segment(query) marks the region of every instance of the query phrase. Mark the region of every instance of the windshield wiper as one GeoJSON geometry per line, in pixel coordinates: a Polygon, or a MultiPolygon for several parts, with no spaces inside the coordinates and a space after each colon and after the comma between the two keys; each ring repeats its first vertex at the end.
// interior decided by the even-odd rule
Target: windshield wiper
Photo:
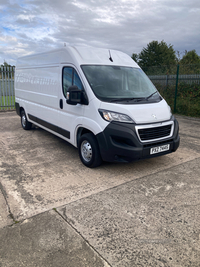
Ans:
{"type": "Polygon", "coordinates": [[[156,91],[147,97],[131,98],[132,97],[128,98],[114,98],[109,101],[112,102],[117,102],[126,101],[130,101],[139,102],[143,100],[147,100],[153,96],[153,95],[157,93],[157,91],[156,91]]]}
{"type": "Polygon", "coordinates": [[[114,98],[116,99],[111,99],[110,102],[115,102],[126,101],[130,101],[134,100],[136,102],[146,99],[144,98],[114,98]]]}
{"type": "Polygon", "coordinates": [[[149,96],[145,98],[147,100],[153,96],[153,95],[157,93],[157,91],[156,91],[150,95],[149,96]]]}

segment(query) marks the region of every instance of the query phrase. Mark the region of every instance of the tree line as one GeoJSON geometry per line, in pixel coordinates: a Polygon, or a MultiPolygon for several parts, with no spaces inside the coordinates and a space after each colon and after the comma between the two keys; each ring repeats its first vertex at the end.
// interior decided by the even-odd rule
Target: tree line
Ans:
{"type": "Polygon", "coordinates": [[[180,57],[180,53],[179,51],[175,51],[172,45],[168,45],[166,42],[162,41],[160,42],[156,41],[152,41],[144,48],[142,50],[139,54],[133,53],[132,55],[132,59],[137,62],[140,67],[142,68],[146,68],[154,66],[172,65],[176,65],[178,64],[183,65],[200,64],[200,57],[196,52],[195,50],[187,51],[185,51],[185,53],[181,59],[180,57]]]}
{"type": "Polygon", "coordinates": [[[14,77],[14,66],[13,66],[9,64],[4,60],[4,63],[0,65],[0,79],[4,78],[5,79],[14,77]]]}
{"type": "Polygon", "coordinates": [[[4,60],[4,63],[0,65],[2,66],[0,67],[15,67],[9,64],[4,60]]]}

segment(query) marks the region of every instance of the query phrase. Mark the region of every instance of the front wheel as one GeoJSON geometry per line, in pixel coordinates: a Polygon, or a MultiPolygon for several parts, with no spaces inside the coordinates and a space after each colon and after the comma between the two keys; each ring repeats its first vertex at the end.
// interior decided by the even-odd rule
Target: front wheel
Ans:
{"type": "Polygon", "coordinates": [[[80,138],[78,144],[79,155],[82,162],[85,166],[92,168],[96,167],[100,165],[101,165],[102,161],[100,153],[99,148],[97,141],[95,137],[92,133],[85,133],[87,134],[83,134],[80,138]]]}
{"type": "Polygon", "coordinates": [[[21,124],[23,129],[26,130],[30,130],[32,126],[32,125],[33,124],[28,121],[24,110],[22,110],[21,113],[21,124]]]}

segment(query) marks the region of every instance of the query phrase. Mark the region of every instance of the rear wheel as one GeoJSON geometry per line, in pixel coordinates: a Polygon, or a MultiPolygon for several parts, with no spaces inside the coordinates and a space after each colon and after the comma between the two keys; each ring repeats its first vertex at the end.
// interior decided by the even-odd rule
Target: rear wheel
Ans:
{"type": "Polygon", "coordinates": [[[80,137],[78,145],[79,155],[82,162],[85,166],[92,168],[96,167],[100,165],[101,165],[102,161],[100,153],[99,148],[97,141],[95,137],[92,133],[87,133],[85,134],[84,134],[80,137]]]}
{"type": "Polygon", "coordinates": [[[33,124],[28,121],[24,110],[22,110],[21,113],[21,124],[23,129],[26,130],[30,130],[32,126],[32,125],[33,124]]]}

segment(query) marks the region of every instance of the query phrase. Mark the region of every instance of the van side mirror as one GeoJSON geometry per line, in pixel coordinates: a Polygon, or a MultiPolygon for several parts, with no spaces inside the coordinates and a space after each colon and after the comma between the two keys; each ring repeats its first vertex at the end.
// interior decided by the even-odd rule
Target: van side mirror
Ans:
{"type": "Polygon", "coordinates": [[[77,105],[75,104],[81,103],[81,97],[82,91],[77,88],[79,87],[75,86],[70,86],[67,91],[67,103],[73,105],[77,105]]]}
{"type": "Polygon", "coordinates": [[[83,104],[88,105],[88,102],[87,97],[84,91],[79,89],[78,88],[77,86],[73,85],[74,86],[70,86],[67,91],[67,101],[66,99],[67,104],[75,105],[78,104],[83,104]]]}

